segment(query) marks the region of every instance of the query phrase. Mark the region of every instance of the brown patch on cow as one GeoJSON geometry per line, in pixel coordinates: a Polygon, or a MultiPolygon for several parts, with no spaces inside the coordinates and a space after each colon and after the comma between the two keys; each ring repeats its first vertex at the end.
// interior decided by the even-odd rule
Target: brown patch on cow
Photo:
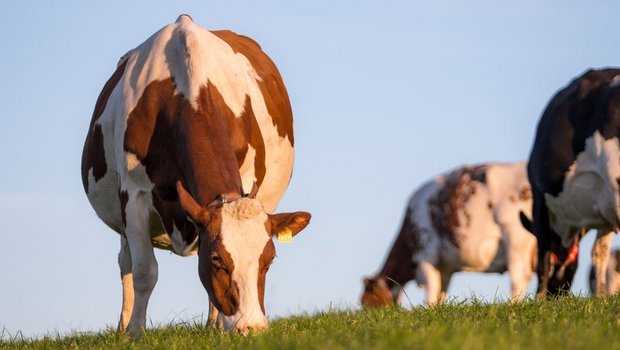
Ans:
{"type": "Polygon", "coordinates": [[[269,240],[266,244],[264,249],[259,258],[258,285],[257,283],[259,302],[263,313],[265,313],[264,300],[264,293],[265,289],[266,275],[268,271],[275,256],[275,246],[272,240],[269,240]]]}
{"type": "Polygon", "coordinates": [[[470,197],[476,193],[476,183],[486,184],[486,175],[487,167],[483,165],[471,167],[463,167],[447,175],[443,185],[428,201],[428,205],[432,223],[439,235],[443,238],[447,239],[458,248],[460,244],[457,237],[456,229],[461,226],[465,227],[469,226],[471,220],[471,216],[464,208],[470,197]],[[464,214],[465,222],[460,222],[459,213],[464,214]]]}
{"type": "Polygon", "coordinates": [[[104,177],[107,171],[107,165],[105,157],[104,144],[102,129],[101,125],[95,125],[87,137],[82,158],[82,180],[84,189],[88,194],[88,175],[89,169],[92,169],[95,181],[97,181],[104,177]]]}
{"type": "Polygon", "coordinates": [[[255,70],[261,78],[258,84],[266,104],[269,114],[281,137],[287,136],[293,146],[294,144],[292,111],[286,88],[279,72],[272,60],[264,53],[259,45],[252,39],[227,30],[211,32],[229,44],[234,51],[243,54],[250,62],[255,70]]]}
{"type": "Polygon", "coordinates": [[[98,98],[94,109],[89,128],[89,132],[85,141],[82,156],[81,170],[82,180],[85,192],[88,193],[88,173],[91,168],[96,182],[103,177],[107,171],[103,142],[103,135],[101,125],[94,125],[104,111],[110,96],[124,72],[126,64],[125,60],[115,71],[105,84],[98,98]]]}
{"type": "Polygon", "coordinates": [[[123,229],[126,228],[127,224],[126,217],[126,207],[128,200],[128,195],[127,191],[121,191],[119,188],[119,196],[121,215],[123,229]]]}

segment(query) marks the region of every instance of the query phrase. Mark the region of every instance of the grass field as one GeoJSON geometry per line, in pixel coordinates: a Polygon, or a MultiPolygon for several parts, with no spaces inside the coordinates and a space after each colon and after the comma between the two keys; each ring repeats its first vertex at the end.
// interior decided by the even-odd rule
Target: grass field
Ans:
{"type": "Polygon", "coordinates": [[[512,304],[488,304],[475,301],[459,304],[455,303],[431,308],[417,307],[412,309],[396,308],[381,310],[345,311],[318,314],[310,316],[298,316],[274,321],[268,331],[247,337],[233,335],[196,325],[182,324],[147,330],[142,340],[133,342],[123,339],[110,330],[98,334],[76,335],[35,340],[11,339],[0,343],[1,349],[69,349],[88,348],[111,349],[117,348],[138,349],[368,349],[613,349],[620,349],[620,297],[599,299],[569,296],[543,302],[530,301],[512,304]]]}

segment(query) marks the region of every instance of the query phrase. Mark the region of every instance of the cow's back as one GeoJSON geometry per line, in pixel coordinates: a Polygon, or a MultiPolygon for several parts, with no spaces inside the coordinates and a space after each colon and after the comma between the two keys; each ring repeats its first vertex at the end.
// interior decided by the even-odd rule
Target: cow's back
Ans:
{"type": "MultiPolygon", "coordinates": [[[[232,32],[210,32],[194,24],[188,16],[181,16],[177,22],[163,28],[138,47],[123,56],[115,73],[106,84],[97,102],[84,148],[82,163],[82,178],[89,200],[102,220],[116,231],[122,233],[127,198],[133,196],[146,196],[150,205],[144,208],[145,213],[151,216],[151,234],[162,239],[161,247],[167,246],[165,230],[167,219],[159,215],[165,210],[175,213],[179,210],[173,203],[176,197],[175,186],[183,160],[178,157],[174,127],[180,117],[200,119],[198,125],[202,125],[202,118],[211,118],[208,123],[222,123],[226,135],[210,142],[218,143],[227,142],[224,149],[232,148],[240,170],[244,189],[249,192],[255,181],[259,186],[257,197],[269,213],[275,209],[287,186],[292,172],[294,154],[293,147],[292,113],[285,87],[275,66],[255,42],[232,32]]],[[[202,169],[207,172],[219,169],[202,169]]]]}

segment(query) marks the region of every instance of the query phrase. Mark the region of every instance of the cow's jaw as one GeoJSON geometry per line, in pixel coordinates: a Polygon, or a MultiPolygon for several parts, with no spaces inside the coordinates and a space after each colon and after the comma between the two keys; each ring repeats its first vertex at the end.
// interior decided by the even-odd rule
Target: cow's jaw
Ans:
{"type": "MultiPolygon", "coordinates": [[[[270,248],[273,252],[273,244],[270,236],[266,230],[265,223],[268,218],[259,202],[254,199],[243,199],[224,205],[221,212],[221,224],[220,237],[223,247],[230,255],[234,264],[234,268],[231,272],[231,283],[237,287],[238,293],[238,306],[235,312],[229,315],[221,313],[222,320],[226,329],[239,331],[245,334],[251,329],[256,331],[267,328],[268,322],[262,307],[264,291],[264,280],[260,275],[265,267],[265,261],[263,253],[270,248]]],[[[272,260],[268,258],[268,263],[272,260]]]]}

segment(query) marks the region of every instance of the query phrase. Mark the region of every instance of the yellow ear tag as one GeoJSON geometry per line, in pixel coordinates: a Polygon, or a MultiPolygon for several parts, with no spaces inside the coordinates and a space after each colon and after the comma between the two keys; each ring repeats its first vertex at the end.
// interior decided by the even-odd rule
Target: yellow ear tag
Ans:
{"type": "Polygon", "coordinates": [[[281,243],[292,243],[292,233],[290,229],[285,229],[285,230],[278,232],[278,241],[281,243]]]}

